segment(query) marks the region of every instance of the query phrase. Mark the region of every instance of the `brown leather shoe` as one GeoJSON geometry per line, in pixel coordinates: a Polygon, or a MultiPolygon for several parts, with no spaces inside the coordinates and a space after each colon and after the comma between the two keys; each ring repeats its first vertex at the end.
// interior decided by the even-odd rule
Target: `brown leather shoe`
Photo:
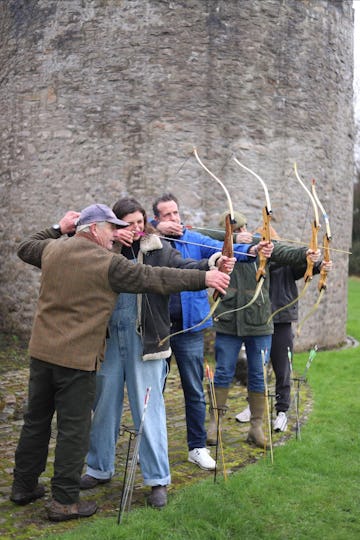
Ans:
{"type": "Polygon", "coordinates": [[[59,522],[73,519],[89,517],[94,514],[97,510],[97,506],[96,502],[92,501],[81,501],[77,503],[69,504],[62,504],[57,501],[53,499],[47,508],[48,520],[59,522]]]}
{"type": "Polygon", "coordinates": [[[95,487],[99,484],[105,484],[111,481],[111,478],[105,479],[98,479],[87,474],[86,474],[81,477],[80,482],[80,489],[82,490],[91,489],[95,487]]]}
{"type": "Polygon", "coordinates": [[[26,491],[23,489],[18,489],[13,485],[10,497],[11,501],[19,505],[26,505],[44,496],[45,494],[45,490],[44,485],[38,484],[33,491],[26,491]]]}

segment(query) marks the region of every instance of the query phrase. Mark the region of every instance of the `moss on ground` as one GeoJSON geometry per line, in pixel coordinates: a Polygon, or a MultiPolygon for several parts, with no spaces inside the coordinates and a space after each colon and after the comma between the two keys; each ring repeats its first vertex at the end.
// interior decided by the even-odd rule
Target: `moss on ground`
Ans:
{"type": "MultiPolygon", "coordinates": [[[[28,377],[28,361],[26,349],[14,336],[0,336],[0,448],[2,459],[0,465],[0,535],[2,539],[27,539],[38,538],[53,532],[59,533],[77,526],[79,522],[51,523],[46,518],[45,505],[50,497],[50,481],[52,473],[56,432],[56,425],[54,421],[47,468],[41,479],[46,488],[46,497],[24,507],[17,506],[9,501],[15,450],[22,423],[22,413],[25,405],[28,377]]],[[[183,395],[176,365],[173,361],[165,392],[168,424],[169,454],[172,478],[169,496],[182,487],[213,475],[200,469],[187,461],[186,431],[185,424],[183,395]]],[[[229,408],[224,418],[222,435],[225,467],[228,474],[264,456],[263,450],[252,447],[245,442],[249,424],[240,424],[235,421],[235,415],[246,406],[246,389],[242,386],[236,383],[231,390],[228,402],[229,408]]],[[[121,495],[129,435],[125,432],[119,439],[116,455],[116,473],[110,483],[85,492],[81,495],[90,499],[96,499],[99,505],[99,513],[89,519],[96,520],[98,515],[116,520],[121,495]]],[[[132,508],[145,505],[149,489],[143,486],[139,469],[136,474],[132,503],[132,508]]],[[[289,427],[286,434],[273,434],[274,445],[283,444],[289,437],[293,437],[296,420],[294,406],[289,413],[289,427]]],[[[310,392],[307,384],[301,387],[300,404],[300,413],[302,422],[306,419],[311,405],[310,392]]],[[[131,427],[132,423],[127,404],[124,409],[123,424],[131,427]]],[[[211,353],[212,335],[207,338],[209,345],[206,358],[209,363],[213,360],[211,353]]],[[[219,454],[218,476],[223,474],[223,465],[219,454]]],[[[215,458],[215,447],[210,451],[215,458]]],[[[269,390],[273,391],[270,383],[269,390]]]]}

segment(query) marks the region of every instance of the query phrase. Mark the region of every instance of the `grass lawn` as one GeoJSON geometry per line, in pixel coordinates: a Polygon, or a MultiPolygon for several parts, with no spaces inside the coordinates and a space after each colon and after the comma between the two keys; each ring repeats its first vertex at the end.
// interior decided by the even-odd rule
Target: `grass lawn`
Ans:
{"type": "MultiPolygon", "coordinates": [[[[117,525],[116,516],[112,519],[97,518],[78,527],[72,532],[46,538],[65,540],[79,538],[106,540],[115,539],[144,539],[148,540],[169,539],[216,540],[235,539],[254,540],[261,539],[348,540],[360,538],[360,485],[359,435],[360,403],[358,385],[360,378],[359,348],[319,352],[308,374],[314,397],[314,405],[309,420],[301,429],[301,439],[293,438],[284,445],[274,448],[274,464],[266,457],[229,476],[226,482],[220,475],[215,485],[212,477],[185,488],[171,497],[168,505],[162,512],[146,507],[125,514],[121,525],[117,525]]],[[[349,286],[348,334],[360,340],[360,279],[350,278],[349,286]]],[[[294,366],[297,373],[303,373],[308,354],[295,355],[294,366]]]]}

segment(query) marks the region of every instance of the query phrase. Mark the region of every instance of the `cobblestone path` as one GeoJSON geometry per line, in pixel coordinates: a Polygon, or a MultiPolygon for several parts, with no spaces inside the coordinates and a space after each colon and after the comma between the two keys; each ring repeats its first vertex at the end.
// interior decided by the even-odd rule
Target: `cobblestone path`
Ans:
{"type": "MultiPolygon", "coordinates": [[[[1,453],[0,472],[0,536],[3,540],[12,538],[25,539],[37,538],[49,532],[60,532],[77,526],[77,521],[55,524],[46,520],[45,505],[50,496],[50,479],[52,474],[53,454],[56,430],[54,426],[47,468],[41,479],[46,488],[46,497],[24,507],[17,506],[9,501],[14,454],[22,422],[22,414],[26,398],[28,369],[24,368],[0,374],[0,387],[0,449],[1,453]]],[[[213,475],[213,473],[204,471],[187,461],[187,453],[183,395],[176,365],[174,361],[165,391],[168,423],[169,453],[172,478],[172,484],[169,490],[169,499],[174,492],[182,487],[213,475]]],[[[263,450],[253,448],[245,442],[248,424],[240,424],[235,421],[235,415],[246,406],[246,392],[243,386],[233,385],[228,402],[229,408],[223,422],[223,442],[225,467],[228,474],[264,456],[263,450]]],[[[82,496],[96,500],[100,506],[98,512],[93,518],[108,516],[116,520],[122,488],[128,439],[126,434],[119,439],[116,460],[116,473],[110,483],[85,492],[82,496]]],[[[149,488],[143,486],[141,476],[138,469],[136,476],[132,503],[132,507],[143,506],[146,502],[146,496],[149,492],[149,488]]],[[[273,434],[274,445],[283,444],[289,436],[294,436],[295,410],[290,410],[289,427],[286,434],[273,434]]],[[[309,389],[303,385],[301,396],[301,415],[305,416],[310,406],[309,389]]],[[[128,426],[133,425],[126,405],[122,423],[128,426]]],[[[223,465],[220,461],[217,475],[222,476],[223,465]]],[[[215,448],[210,451],[215,458],[215,448]]]]}

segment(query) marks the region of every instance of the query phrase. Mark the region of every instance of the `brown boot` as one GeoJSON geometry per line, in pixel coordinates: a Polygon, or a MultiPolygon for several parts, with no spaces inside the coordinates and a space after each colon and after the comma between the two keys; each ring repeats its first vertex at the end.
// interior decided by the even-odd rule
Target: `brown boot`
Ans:
{"type": "Polygon", "coordinates": [[[97,504],[93,501],[80,501],[76,503],[70,504],[61,504],[53,498],[47,508],[47,512],[49,520],[58,522],[65,521],[73,519],[89,517],[95,513],[97,509],[97,504]]]}
{"type": "Polygon", "coordinates": [[[248,392],[248,398],[251,415],[250,422],[250,428],[248,433],[247,442],[255,444],[257,447],[264,448],[266,447],[266,439],[263,430],[263,424],[265,408],[265,395],[262,393],[252,392],[248,392]]]}
{"type": "Polygon", "coordinates": [[[219,414],[219,425],[226,411],[226,403],[229,391],[229,388],[219,387],[214,387],[216,400],[217,411],[214,411],[212,405],[212,401],[210,391],[210,387],[208,387],[208,392],[210,407],[209,406],[210,418],[210,423],[208,427],[207,434],[207,444],[211,446],[215,446],[217,442],[217,416],[216,412],[219,414]]]}

